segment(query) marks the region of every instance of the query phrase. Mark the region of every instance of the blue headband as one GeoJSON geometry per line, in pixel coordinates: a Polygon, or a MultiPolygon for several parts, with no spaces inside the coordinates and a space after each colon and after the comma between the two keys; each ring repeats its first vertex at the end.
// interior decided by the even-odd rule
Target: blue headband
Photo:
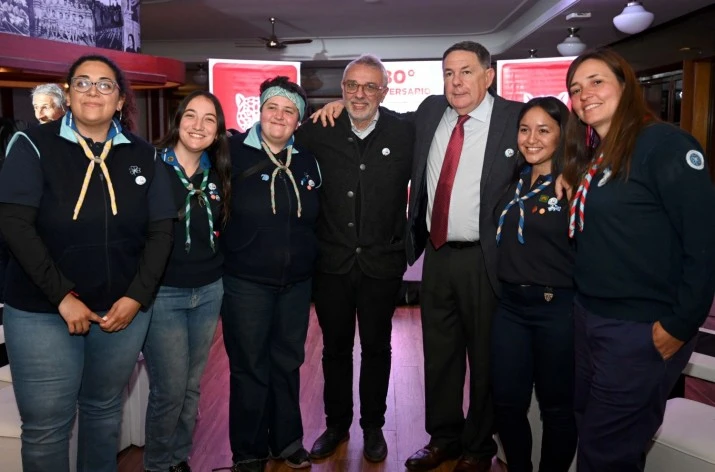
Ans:
{"type": "Polygon", "coordinates": [[[305,100],[298,94],[290,91],[278,86],[273,86],[266,89],[260,96],[260,106],[262,107],[265,102],[269,99],[276,96],[281,96],[286,98],[293,102],[297,109],[298,109],[300,122],[302,121],[305,113],[305,100]]]}

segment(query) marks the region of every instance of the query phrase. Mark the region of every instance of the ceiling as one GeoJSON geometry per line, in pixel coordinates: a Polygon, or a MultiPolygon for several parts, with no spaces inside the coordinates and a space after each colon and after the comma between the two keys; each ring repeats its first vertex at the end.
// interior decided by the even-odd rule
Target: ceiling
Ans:
{"type": "MultiPolygon", "coordinates": [[[[490,50],[495,59],[528,58],[528,49],[537,49],[539,57],[559,56],[555,46],[566,37],[568,27],[579,27],[582,40],[591,47],[630,42],[629,36],[616,30],[611,19],[622,11],[627,0],[273,0],[141,0],[142,53],[178,58],[185,62],[202,62],[209,58],[318,61],[351,59],[367,51],[385,59],[437,59],[453,43],[467,39],[480,42],[490,50]],[[290,46],[282,50],[267,50],[256,37],[270,35],[270,16],[277,16],[276,33],[280,39],[312,38],[312,44],[290,46]],[[591,19],[566,21],[565,16],[573,12],[590,12],[591,19]]],[[[703,57],[715,56],[715,35],[711,32],[715,19],[715,8],[708,8],[708,15],[691,15],[691,25],[667,36],[667,40],[653,47],[642,39],[674,19],[714,4],[713,0],[644,0],[644,7],[655,14],[655,21],[649,30],[634,37],[641,40],[641,46],[630,60],[641,70],[681,61],[692,52],[680,52],[681,47],[697,48],[703,57]]]]}

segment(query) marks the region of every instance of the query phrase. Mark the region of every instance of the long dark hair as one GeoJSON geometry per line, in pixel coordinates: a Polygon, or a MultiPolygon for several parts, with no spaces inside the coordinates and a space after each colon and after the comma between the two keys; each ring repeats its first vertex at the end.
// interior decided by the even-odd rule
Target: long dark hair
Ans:
{"type": "Polygon", "coordinates": [[[101,55],[84,55],[77,59],[70,67],[66,80],[67,86],[71,88],[71,81],[78,67],[84,63],[94,61],[104,63],[113,71],[118,88],[119,96],[125,100],[120,112],[115,112],[114,118],[118,118],[123,128],[131,132],[134,127],[134,118],[137,112],[134,95],[127,79],[123,71],[110,59],[101,55]]]}
{"type": "Polygon", "coordinates": [[[217,119],[217,138],[206,150],[212,165],[216,170],[222,186],[221,203],[221,222],[224,227],[227,222],[230,214],[231,196],[231,163],[225,117],[220,102],[212,93],[201,90],[196,90],[185,97],[180,104],[175,114],[169,131],[154,144],[160,148],[174,147],[179,140],[179,129],[182,118],[190,102],[197,97],[203,97],[211,101],[215,107],[217,119]]]}
{"type": "MultiPolygon", "coordinates": [[[[560,175],[564,166],[564,146],[566,134],[566,128],[570,117],[569,109],[558,98],[551,96],[536,97],[524,104],[518,116],[517,127],[520,127],[521,121],[527,112],[534,108],[540,108],[549,115],[552,119],[558,123],[560,132],[559,143],[551,162],[552,166],[552,175],[560,175]]],[[[514,180],[518,180],[518,176],[526,165],[528,165],[525,161],[517,171],[514,180]]]]}
{"type": "Polygon", "coordinates": [[[604,158],[601,168],[610,167],[613,177],[625,170],[627,177],[634,148],[639,132],[650,123],[658,120],[648,107],[633,69],[623,57],[610,49],[599,49],[579,55],[571,64],[567,72],[566,85],[569,90],[575,73],[579,66],[589,59],[603,62],[613,73],[623,88],[619,103],[612,117],[608,133],[605,137],[599,135],[600,141],[594,145],[587,145],[587,137],[589,143],[594,143],[593,136],[587,136],[589,130],[573,111],[566,132],[565,152],[567,156],[563,174],[567,182],[573,186],[578,185],[594,156],[603,154],[604,158]]]}

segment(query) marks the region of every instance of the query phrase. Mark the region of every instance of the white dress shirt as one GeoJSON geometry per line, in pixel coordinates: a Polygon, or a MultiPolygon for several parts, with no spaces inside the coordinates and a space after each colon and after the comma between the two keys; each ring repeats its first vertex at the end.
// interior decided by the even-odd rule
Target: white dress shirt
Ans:
{"type": "MultiPolygon", "coordinates": [[[[449,210],[447,241],[479,241],[480,192],[482,172],[494,98],[487,93],[479,106],[469,113],[470,119],[464,123],[465,137],[459,164],[456,172],[449,210]]],[[[445,111],[435,133],[428,155],[426,179],[428,200],[427,217],[427,229],[431,229],[432,212],[435,194],[449,139],[458,119],[458,113],[449,106],[445,111]]]]}

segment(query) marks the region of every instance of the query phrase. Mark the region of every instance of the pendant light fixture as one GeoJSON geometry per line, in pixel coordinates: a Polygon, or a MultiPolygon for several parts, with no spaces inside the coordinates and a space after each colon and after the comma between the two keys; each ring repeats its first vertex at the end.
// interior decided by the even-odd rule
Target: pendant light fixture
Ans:
{"type": "Polygon", "coordinates": [[[568,28],[569,34],[563,41],[557,45],[558,52],[563,56],[577,56],[587,49],[587,45],[583,43],[578,35],[579,28],[573,27],[568,28]]]}
{"type": "Polygon", "coordinates": [[[641,1],[633,1],[628,2],[622,13],[613,18],[613,23],[616,28],[623,33],[632,34],[640,33],[649,27],[652,23],[654,19],[654,14],[645,10],[641,1]]]}

